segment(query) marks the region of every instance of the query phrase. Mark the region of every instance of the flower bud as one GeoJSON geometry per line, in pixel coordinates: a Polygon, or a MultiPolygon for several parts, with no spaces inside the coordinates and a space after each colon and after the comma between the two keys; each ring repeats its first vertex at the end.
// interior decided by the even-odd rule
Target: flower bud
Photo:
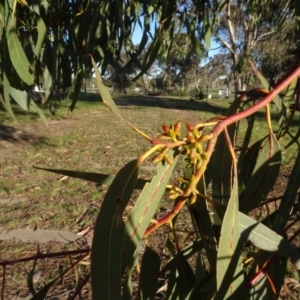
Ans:
{"type": "Polygon", "coordinates": [[[171,158],[167,155],[165,155],[164,158],[166,162],[170,165],[172,165],[173,161],[172,158],[171,158]]]}
{"type": "Polygon", "coordinates": [[[195,128],[194,127],[192,124],[188,123],[186,123],[186,126],[189,131],[191,131],[195,128]]]}
{"type": "Polygon", "coordinates": [[[194,143],[195,142],[195,138],[192,132],[190,131],[189,130],[186,134],[186,136],[191,143],[194,143]]]}
{"type": "Polygon", "coordinates": [[[168,134],[170,129],[169,126],[168,126],[164,124],[162,124],[162,128],[164,132],[168,134]]]}
{"type": "Polygon", "coordinates": [[[181,128],[181,121],[178,121],[174,126],[174,131],[176,135],[179,135],[181,128]]]}
{"type": "Polygon", "coordinates": [[[181,195],[177,192],[172,190],[170,191],[168,196],[170,200],[174,200],[181,195]]]}
{"type": "Polygon", "coordinates": [[[159,154],[152,159],[152,163],[157,164],[161,162],[164,157],[164,155],[165,154],[161,153],[159,154]]]}

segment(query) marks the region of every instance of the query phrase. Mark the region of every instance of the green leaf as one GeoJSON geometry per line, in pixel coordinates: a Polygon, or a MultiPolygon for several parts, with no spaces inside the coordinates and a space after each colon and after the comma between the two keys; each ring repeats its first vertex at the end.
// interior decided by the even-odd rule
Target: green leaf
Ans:
{"type": "Polygon", "coordinates": [[[37,112],[46,125],[48,126],[48,120],[44,113],[37,105],[34,101],[30,101],[30,110],[33,112],[37,112]]]}
{"type": "Polygon", "coordinates": [[[238,201],[239,203],[238,194],[238,185],[237,174],[234,174],[234,181],[230,198],[223,220],[220,237],[217,258],[217,287],[219,299],[229,299],[227,298],[238,299],[244,296],[243,275],[243,268],[241,258],[241,254],[242,244],[240,240],[239,218],[238,201]]]}
{"type": "Polygon", "coordinates": [[[74,86],[73,91],[74,89],[72,102],[70,106],[69,108],[71,112],[72,111],[73,111],[77,102],[78,97],[80,90],[82,82],[82,72],[80,71],[78,71],[76,75],[76,78],[73,83],[74,86]]]}
{"type": "Polygon", "coordinates": [[[171,300],[180,299],[184,299],[191,291],[195,285],[196,281],[195,276],[192,270],[185,257],[184,257],[180,251],[175,258],[176,263],[170,272],[168,283],[167,292],[167,299],[173,299],[171,300]]]}
{"type": "Polygon", "coordinates": [[[181,252],[176,255],[177,269],[177,279],[176,277],[179,299],[184,299],[189,293],[193,288],[196,283],[196,279],[191,267],[184,256],[183,256],[181,252]]]}
{"type": "Polygon", "coordinates": [[[34,75],[29,71],[33,69],[32,68],[22,47],[17,34],[16,23],[16,18],[12,15],[14,4],[14,0],[7,1],[8,9],[8,18],[6,24],[6,36],[10,59],[17,73],[24,82],[29,85],[33,85],[34,81],[34,75]]]}
{"type": "Polygon", "coordinates": [[[190,300],[209,299],[215,299],[214,296],[216,293],[216,277],[215,279],[216,274],[215,271],[210,271],[212,272],[208,273],[194,285],[193,289],[190,292],[186,297],[185,300],[190,300]]]}
{"type": "Polygon", "coordinates": [[[22,109],[26,111],[29,111],[30,104],[29,103],[33,100],[30,100],[26,91],[22,91],[14,88],[11,86],[9,86],[9,93],[11,96],[22,109]]]}
{"type": "Polygon", "coordinates": [[[16,120],[16,119],[13,112],[9,95],[9,83],[7,79],[5,72],[3,75],[4,79],[3,90],[4,94],[4,98],[3,100],[1,93],[0,96],[0,101],[5,109],[11,116],[12,118],[16,120]]]}
{"type": "Polygon", "coordinates": [[[258,203],[265,199],[267,195],[274,186],[276,182],[280,169],[281,161],[281,152],[279,143],[273,133],[270,133],[269,138],[264,141],[262,145],[262,149],[257,160],[254,170],[240,198],[240,210],[245,213],[250,211],[257,206],[258,203]]]}
{"type": "MultiPolygon", "coordinates": [[[[211,219],[206,201],[201,195],[197,195],[197,200],[191,205],[189,207],[190,212],[194,220],[194,224],[196,225],[196,229],[200,235],[202,239],[205,250],[206,251],[207,259],[210,265],[210,268],[215,269],[216,263],[217,251],[217,247],[215,233],[213,229],[211,219]]],[[[197,190],[204,195],[206,195],[205,177],[203,175],[197,185],[197,190]]],[[[184,178],[191,178],[191,169],[184,168],[184,178]]]]}
{"type": "Polygon", "coordinates": [[[275,252],[281,256],[288,256],[293,264],[300,270],[300,255],[296,249],[284,238],[263,224],[258,222],[250,217],[240,212],[239,215],[239,225],[241,234],[241,238],[245,241],[249,240],[257,247],[263,250],[270,252],[275,252]]]}
{"type": "MultiPolygon", "coordinates": [[[[105,185],[110,186],[114,179],[115,179],[115,175],[111,175],[102,173],[86,172],[70,170],[45,168],[33,166],[33,168],[50,172],[62,175],[80,179],[96,183],[100,185],[105,185]]],[[[135,188],[138,189],[142,189],[148,181],[148,180],[138,178],[135,188]]]]}
{"type": "Polygon", "coordinates": [[[139,284],[138,299],[143,300],[149,300],[154,299],[156,293],[158,281],[158,277],[160,266],[160,257],[155,251],[148,247],[146,247],[144,254],[142,258],[141,267],[141,271],[140,275],[139,284]]]}
{"type": "MultiPolygon", "coordinates": [[[[226,206],[229,200],[231,191],[232,173],[232,168],[233,164],[232,161],[232,157],[228,149],[224,135],[220,135],[217,141],[214,153],[213,153],[208,166],[212,182],[212,197],[215,202],[221,205],[226,206]]],[[[229,126],[228,130],[231,140],[234,146],[234,140],[236,129],[236,124],[232,124],[234,125],[229,126]]],[[[222,215],[219,215],[219,211],[215,210],[214,221],[216,225],[220,225],[222,219],[222,215]]],[[[229,116],[237,111],[233,111],[233,108],[229,108],[229,116]]]]}
{"type": "Polygon", "coordinates": [[[166,299],[169,300],[180,300],[178,291],[177,290],[177,283],[176,279],[177,273],[177,268],[176,263],[175,263],[170,270],[168,277],[167,290],[166,295],[166,299]]]}
{"type": "Polygon", "coordinates": [[[132,298],[132,290],[133,292],[132,283],[132,273],[137,264],[137,251],[135,251],[129,263],[125,272],[124,282],[122,296],[122,300],[131,300],[132,298]]]}
{"type": "Polygon", "coordinates": [[[30,300],[44,300],[46,297],[48,292],[56,282],[57,280],[61,278],[60,276],[51,281],[40,289],[30,300]]]}
{"type": "Polygon", "coordinates": [[[100,299],[115,300],[121,299],[121,279],[122,273],[121,269],[122,263],[122,249],[119,242],[123,240],[125,231],[122,215],[125,208],[129,201],[135,186],[138,174],[137,160],[133,160],[125,165],[118,173],[115,179],[109,188],[106,194],[98,215],[96,220],[91,251],[91,281],[93,293],[93,299],[96,300],[100,299]]]}
{"type": "MultiPolygon", "coordinates": [[[[270,90],[270,88],[271,88],[269,83],[266,79],[258,70],[252,62],[250,60],[250,64],[255,73],[261,82],[265,89],[270,90]]],[[[273,98],[273,100],[280,112],[282,109],[282,102],[281,98],[277,95],[273,98]]]]}
{"type": "Polygon", "coordinates": [[[244,184],[247,185],[252,174],[257,161],[258,156],[260,152],[260,149],[264,140],[265,139],[263,139],[254,143],[247,151],[242,160],[241,165],[241,180],[242,178],[244,184]]]}
{"type": "Polygon", "coordinates": [[[297,200],[298,196],[298,192],[300,188],[300,152],[299,150],[292,170],[289,177],[288,183],[278,209],[272,228],[278,233],[282,232],[290,217],[290,213],[293,206],[297,200]]]}
{"type": "MultiPolygon", "coordinates": [[[[180,251],[185,258],[188,258],[194,255],[203,249],[203,243],[202,239],[197,239],[189,245],[180,251]]],[[[171,269],[176,265],[176,257],[174,257],[163,267],[160,273],[160,274],[164,274],[171,269]]]]}
{"type": "Polygon", "coordinates": [[[35,47],[35,52],[34,52],[37,57],[39,57],[47,31],[47,29],[43,20],[38,14],[37,17],[37,22],[38,38],[37,43],[35,47]]]}
{"type": "MultiPolygon", "coordinates": [[[[152,218],[155,213],[159,203],[165,191],[165,188],[169,180],[173,173],[178,157],[175,157],[173,161],[172,165],[160,163],[157,167],[157,174],[153,178],[150,183],[147,183],[143,189],[125,223],[126,229],[126,234],[125,238],[123,242],[123,268],[125,268],[127,263],[132,255],[136,248],[139,244],[152,218]]],[[[169,155],[171,155],[175,152],[171,151],[169,155]]]]}
{"type": "Polygon", "coordinates": [[[98,88],[99,91],[103,102],[112,112],[121,117],[122,115],[111,96],[107,87],[103,84],[100,73],[96,64],[95,63],[94,59],[91,57],[92,65],[93,65],[96,76],[96,80],[98,88]]]}
{"type": "Polygon", "coordinates": [[[37,112],[46,125],[48,125],[48,121],[42,110],[33,102],[35,101],[30,100],[26,91],[22,91],[14,88],[11,86],[9,88],[9,92],[12,97],[19,105],[19,106],[23,108],[24,110],[29,111],[37,112]]]}

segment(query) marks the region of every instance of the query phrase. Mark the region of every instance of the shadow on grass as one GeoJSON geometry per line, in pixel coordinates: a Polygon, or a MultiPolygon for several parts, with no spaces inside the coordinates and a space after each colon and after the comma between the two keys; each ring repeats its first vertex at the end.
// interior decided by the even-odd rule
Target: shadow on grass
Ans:
{"type": "MultiPolygon", "coordinates": [[[[167,109],[189,110],[193,110],[212,113],[216,115],[226,115],[228,109],[232,102],[232,100],[225,100],[221,98],[210,100],[208,102],[202,101],[191,101],[187,99],[181,99],[178,97],[171,97],[165,96],[159,97],[144,95],[135,95],[113,94],[112,96],[116,104],[121,107],[128,107],[132,106],[141,107],[155,107],[167,109]]],[[[102,100],[99,94],[81,93],[79,97],[79,101],[93,103],[100,101],[102,100]]],[[[272,119],[279,121],[281,115],[274,105],[271,105],[271,111],[272,119]]],[[[263,108],[254,114],[259,119],[265,120],[265,112],[263,108]]],[[[294,117],[291,124],[293,126],[299,126],[300,122],[300,119],[294,117]]],[[[246,109],[247,105],[243,108],[246,109]]]]}
{"type": "MultiPolygon", "coordinates": [[[[211,112],[217,114],[225,114],[227,109],[226,104],[223,108],[213,103],[207,102],[203,102],[191,101],[186,99],[182,99],[173,97],[158,97],[143,95],[123,95],[117,94],[112,96],[116,104],[121,107],[128,107],[132,106],[141,107],[155,107],[167,109],[192,110],[206,111],[211,112]]],[[[101,101],[101,97],[97,94],[89,94],[81,93],[79,97],[79,101],[88,102],[94,102],[101,101]]],[[[218,101],[223,101],[222,99],[218,101]]]]}
{"type": "Polygon", "coordinates": [[[55,146],[49,142],[47,138],[42,136],[38,136],[16,128],[11,126],[0,124],[0,142],[4,141],[12,143],[28,143],[36,146],[40,145],[55,146]]]}

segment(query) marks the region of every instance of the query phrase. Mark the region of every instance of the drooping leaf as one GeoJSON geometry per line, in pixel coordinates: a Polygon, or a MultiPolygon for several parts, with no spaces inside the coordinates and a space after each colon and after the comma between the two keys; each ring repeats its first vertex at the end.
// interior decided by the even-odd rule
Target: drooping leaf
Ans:
{"type": "MultiPolygon", "coordinates": [[[[172,165],[160,163],[157,167],[157,174],[152,178],[151,182],[146,184],[136,202],[125,223],[126,229],[126,234],[125,238],[123,242],[123,268],[125,268],[126,264],[135,250],[139,244],[152,218],[156,211],[158,205],[162,197],[165,190],[165,187],[173,173],[178,157],[175,157],[173,161],[172,165]]],[[[173,155],[172,151],[169,155],[173,155]]]]}
{"type": "Polygon", "coordinates": [[[92,56],[91,58],[91,61],[95,71],[96,77],[97,86],[101,96],[101,98],[104,104],[114,113],[118,116],[122,116],[121,113],[113,100],[111,96],[107,87],[103,84],[100,72],[99,71],[97,65],[96,65],[94,60],[92,56]]]}
{"type": "MultiPolygon", "coordinates": [[[[258,70],[253,63],[249,60],[251,66],[256,75],[260,80],[265,89],[270,90],[270,88],[271,88],[269,83],[266,79],[258,70]]],[[[282,109],[282,102],[281,98],[277,95],[273,98],[273,100],[280,112],[282,109]]]]}
{"type": "Polygon", "coordinates": [[[208,273],[194,285],[193,289],[190,292],[186,297],[185,300],[189,300],[208,299],[214,299],[214,297],[216,293],[216,275],[215,271],[210,271],[212,272],[208,273]]]}
{"type": "Polygon", "coordinates": [[[37,112],[46,125],[48,124],[48,122],[47,118],[41,109],[31,100],[30,100],[28,95],[26,91],[22,91],[14,88],[11,86],[9,88],[9,92],[12,97],[19,105],[19,106],[23,108],[24,110],[29,111],[37,112]]]}
{"type": "Polygon", "coordinates": [[[46,297],[49,291],[53,286],[61,277],[59,276],[42,287],[30,300],[44,300],[46,297]]]}
{"type": "Polygon", "coordinates": [[[230,198],[223,220],[219,242],[217,258],[217,292],[219,299],[229,299],[227,298],[237,299],[244,297],[243,268],[241,258],[241,250],[243,245],[240,240],[239,217],[238,200],[238,185],[237,174],[234,174],[234,180],[230,198]]]}
{"type": "Polygon", "coordinates": [[[181,252],[176,255],[177,269],[177,279],[176,277],[179,299],[183,299],[188,295],[195,285],[196,283],[196,279],[191,267],[184,256],[183,256],[181,252]]]}
{"type": "Polygon", "coordinates": [[[145,251],[142,258],[141,267],[141,271],[139,280],[138,299],[143,300],[149,300],[154,299],[156,292],[157,288],[159,271],[160,267],[160,257],[155,251],[148,247],[146,247],[145,251]]]}
{"type": "Polygon", "coordinates": [[[122,217],[123,212],[130,199],[135,186],[138,174],[137,160],[133,160],[125,165],[118,173],[116,177],[106,193],[105,197],[96,220],[91,252],[91,281],[94,300],[102,299],[113,300],[121,299],[122,254],[122,248],[119,243],[124,239],[125,229],[122,217]]]}
{"type": "MultiPolygon", "coordinates": [[[[44,168],[33,166],[33,168],[50,172],[62,175],[80,179],[96,183],[100,185],[105,185],[110,186],[114,179],[115,179],[115,175],[104,174],[102,173],[86,172],[70,170],[58,169],[44,168]]],[[[138,178],[135,188],[138,189],[142,189],[148,181],[148,180],[138,178]]]]}
{"type": "Polygon", "coordinates": [[[166,298],[172,300],[179,299],[177,300],[184,299],[189,294],[195,285],[196,281],[195,276],[191,268],[186,259],[182,254],[183,253],[178,253],[175,258],[176,264],[171,268],[168,283],[167,290],[167,294],[166,298]]]}
{"type": "Polygon", "coordinates": [[[4,72],[4,84],[3,88],[4,96],[4,100],[0,94],[0,101],[5,109],[11,116],[14,119],[16,119],[13,112],[10,99],[8,90],[9,88],[9,84],[6,76],[4,72]]]}
{"type": "Polygon", "coordinates": [[[125,272],[123,289],[122,292],[122,300],[131,300],[132,298],[133,287],[132,286],[132,273],[137,264],[137,251],[135,251],[129,263],[125,272]]]}
{"type": "Polygon", "coordinates": [[[17,35],[16,20],[15,16],[13,14],[13,9],[15,1],[14,0],[10,0],[6,1],[7,5],[6,12],[8,16],[6,26],[6,33],[7,43],[9,51],[9,55],[13,66],[17,73],[20,77],[26,84],[31,85],[34,83],[34,79],[32,71],[32,67],[28,60],[26,55],[17,35]]]}
{"type": "Polygon", "coordinates": [[[246,152],[243,158],[238,158],[242,160],[241,163],[241,171],[240,176],[243,181],[243,182],[246,186],[248,182],[251,177],[252,174],[257,161],[261,146],[264,140],[265,139],[263,139],[254,143],[246,152]]]}
{"type": "Polygon", "coordinates": [[[37,112],[46,125],[48,126],[48,120],[44,113],[37,105],[34,101],[31,101],[30,104],[30,110],[33,112],[37,112]]]}
{"type": "Polygon", "coordinates": [[[38,38],[37,43],[35,46],[35,50],[34,54],[38,57],[40,56],[41,51],[46,34],[47,30],[47,29],[43,20],[40,16],[37,16],[37,22],[38,38]]]}
{"type": "Polygon", "coordinates": [[[293,264],[300,270],[300,255],[296,249],[284,238],[263,224],[258,222],[254,220],[250,217],[240,212],[239,215],[239,225],[242,239],[245,243],[245,241],[250,240],[254,245],[260,249],[270,252],[275,252],[281,256],[288,256],[293,264]]]}
{"type": "MultiPolygon", "coordinates": [[[[181,251],[182,254],[186,259],[192,256],[197,253],[201,250],[203,249],[203,243],[202,239],[197,239],[189,245],[183,249],[181,251]]],[[[174,257],[164,266],[160,272],[160,274],[164,274],[176,265],[176,257],[174,257]]]]}
{"type": "Polygon", "coordinates": [[[81,70],[79,70],[76,75],[75,79],[73,83],[73,91],[74,89],[72,101],[70,107],[69,106],[70,111],[73,111],[77,102],[77,101],[81,86],[83,77],[81,70]]]}
{"type": "Polygon", "coordinates": [[[300,151],[298,151],[297,157],[294,164],[293,168],[290,174],[288,182],[286,188],[275,217],[275,220],[272,226],[273,230],[279,233],[283,230],[289,220],[290,212],[292,208],[296,201],[298,192],[300,187],[300,151]]]}
{"type": "MultiPolygon", "coordinates": [[[[189,208],[191,214],[194,220],[194,224],[196,225],[196,229],[199,233],[202,239],[208,261],[211,269],[215,269],[216,264],[217,248],[215,233],[213,229],[211,218],[209,213],[208,206],[205,199],[201,195],[197,195],[197,200],[189,208]]],[[[204,195],[206,195],[205,175],[200,180],[197,185],[197,190],[204,195]]],[[[191,178],[192,173],[191,172],[191,168],[184,167],[184,178],[191,178]]]]}
{"type": "Polygon", "coordinates": [[[168,277],[167,289],[166,294],[166,299],[169,300],[180,300],[179,295],[177,289],[177,283],[176,279],[177,273],[177,268],[176,263],[175,263],[170,270],[168,277]]]}
{"type": "Polygon", "coordinates": [[[270,133],[269,138],[264,141],[262,145],[262,149],[258,157],[255,167],[251,176],[245,189],[240,197],[240,210],[245,213],[250,211],[257,206],[258,203],[266,198],[267,195],[273,187],[277,179],[279,173],[281,162],[281,152],[279,143],[273,133],[270,133]]]}
{"type": "Polygon", "coordinates": [[[22,91],[14,88],[11,86],[9,86],[9,93],[11,96],[23,110],[28,111],[29,111],[30,105],[30,100],[28,94],[27,95],[26,91],[22,91]]]}

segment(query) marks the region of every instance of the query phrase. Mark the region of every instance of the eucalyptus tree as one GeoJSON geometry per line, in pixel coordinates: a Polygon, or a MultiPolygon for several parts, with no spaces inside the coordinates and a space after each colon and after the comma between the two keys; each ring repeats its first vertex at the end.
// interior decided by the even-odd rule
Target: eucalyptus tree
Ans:
{"type": "Polygon", "coordinates": [[[269,47],[272,47],[272,41],[276,40],[280,37],[283,42],[286,35],[291,32],[296,24],[294,17],[293,0],[284,1],[278,0],[266,0],[262,1],[250,0],[243,0],[241,1],[228,1],[223,7],[218,14],[218,21],[214,33],[214,37],[231,56],[234,82],[236,90],[244,90],[249,80],[248,58],[250,58],[254,60],[262,55],[263,51],[267,52],[269,47]]]}
{"type": "Polygon", "coordinates": [[[3,92],[0,99],[5,108],[12,113],[10,97],[14,98],[25,110],[38,110],[35,104],[28,101],[27,93],[33,85],[42,81],[49,106],[51,107],[50,97],[54,87],[58,85],[65,87],[70,86],[74,92],[70,109],[74,108],[80,88],[85,78],[91,76],[92,70],[90,55],[92,55],[98,67],[104,72],[109,64],[118,72],[125,72],[133,63],[141,70],[137,76],[142,76],[152,64],[159,53],[167,57],[172,46],[175,23],[184,23],[187,34],[192,38],[194,47],[199,47],[200,41],[208,35],[211,21],[209,12],[218,4],[218,0],[204,1],[178,1],[174,0],[166,1],[155,0],[151,1],[133,0],[122,0],[118,1],[108,0],[61,0],[45,1],[7,0],[0,3],[1,24],[0,31],[1,45],[0,54],[1,60],[0,75],[3,92]],[[143,30],[138,48],[134,46],[132,39],[136,26],[143,30]],[[148,43],[148,51],[141,63],[139,57],[148,43]],[[121,63],[120,56],[125,52],[128,58],[126,64],[121,63]]]}

